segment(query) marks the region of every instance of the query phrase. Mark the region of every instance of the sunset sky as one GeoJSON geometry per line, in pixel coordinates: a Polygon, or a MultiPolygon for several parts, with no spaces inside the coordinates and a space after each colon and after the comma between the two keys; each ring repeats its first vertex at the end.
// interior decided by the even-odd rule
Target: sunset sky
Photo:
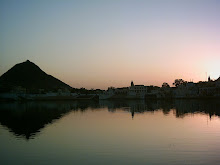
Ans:
{"type": "Polygon", "coordinates": [[[109,86],[121,87],[130,85],[130,81],[133,80],[135,84],[154,85],[161,86],[164,81],[170,84],[177,78],[181,78],[187,81],[193,80],[195,82],[206,79],[206,72],[213,80],[220,76],[220,0],[108,0],[77,0],[79,1],[68,0],[0,0],[0,76],[17,63],[29,60],[33,62],[43,70],[73,87],[98,88],[105,89],[109,86]]]}

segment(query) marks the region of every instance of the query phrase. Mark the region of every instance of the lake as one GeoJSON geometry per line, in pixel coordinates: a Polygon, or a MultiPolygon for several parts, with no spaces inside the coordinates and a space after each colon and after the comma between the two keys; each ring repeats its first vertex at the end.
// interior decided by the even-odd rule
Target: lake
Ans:
{"type": "Polygon", "coordinates": [[[116,165],[127,164],[159,164],[171,164],[214,165],[220,165],[220,100],[156,100],[142,101],[138,100],[134,101],[117,100],[117,101],[71,101],[64,102],[60,101],[52,102],[28,102],[22,103],[16,102],[0,103],[0,164],[58,164],[78,164],[76,165],[97,164],[103,165],[112,164],[116,165]]]}

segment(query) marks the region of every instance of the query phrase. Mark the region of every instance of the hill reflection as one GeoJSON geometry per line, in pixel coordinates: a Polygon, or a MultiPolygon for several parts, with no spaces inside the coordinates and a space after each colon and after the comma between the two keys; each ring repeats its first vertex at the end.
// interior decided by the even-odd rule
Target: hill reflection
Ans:
{"type": "Polygon", "coordinates": [[[40,129],[44,128],[46,124],[52,123],[56,120],[61,118],[64,115],[71,111],[85,111],[89,106],[94,108],[98,107],[98,104],[94,102],[32,102],[20,103],[14,102],[16,103],[1,103],[0,106],[0,124],[7,127],[9,131],[13,133],[17,136],[19,136],[23,137],[27,139],[33,138],[36,134],[38,132],[40,132],[40,129]]]}
{"type": "Polygon", "coordinates": [[[85,101],[63,102],[36,102],[16,103],[0,103],[0,124],[8,128],[10,132],[17,136],[27,139],[34,138],[38,132],[48,124],[55,122],[58,119],[72,111],[79,111],[83,112],[89,109],[96,110],[102,108],[107,108],[109,112],[116,112],[118,109],[130,112],[133,119],[136,113],[143,113],[149,111],[153,112],[161,109],[166,116],[171,110],[175,110],[175,114],[177,118],[183,117],[188,114],[197,113],[203,113],[208,114],[211,118],[213,115],[220,116],[220,104],[219,100],[180,100],[164,101],[160,100],[142,101],[138,100],[134,101],[125,101],[121,100],[113,101],[104,101],[85,101]]]}

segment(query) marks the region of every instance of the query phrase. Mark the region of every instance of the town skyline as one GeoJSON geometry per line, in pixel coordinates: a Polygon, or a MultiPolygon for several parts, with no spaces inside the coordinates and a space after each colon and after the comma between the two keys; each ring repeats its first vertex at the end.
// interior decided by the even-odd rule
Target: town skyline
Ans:
{"type": "Polygon", "coordinates": [[[136,81],[130,80],[130,85],[122,86],[115,86],[111,85],[106,88],[108,89],[97,88],[93,88],[89,89],[82,86],[83,87],[77,87],[79,88],[70,85],[63,81],[58,79],[52,75],[47,73],[41,68],[33,62],[29,60],[26,60],[26,61],[16,64],[12,67],[6,72],[1,75],[0,74],[0,78],[2,78],[2,82],[0,83],[7,84],[12,84],[16,85],[14,87],[22,88],[22,89],[30,85],[36,86],[34,87],[37,88],[42,88],[50,90],[52,88],[57,85],[64,89],[64,88],[68,89],[73,88],[77,89],[96,90],[108,90],[111,88],[118,89],[122,88],[121,89],[130,87],[135,86],[142,86],[147,87],[145,86],[164,87],[177,87],[180,85],[185,85],[188,83],[193,83],[193,84],[197,83],[212,82],[220,79],[220,75],[217,79],[210,78],[212,77],[206,75],[206,80],[204,81],[201,80],[197,82],[193,81],[193,79],[190,79],[190,81],[187,81],[181,78],[177,78],[171,83],[170,84],[165,81],[160,85],[150,84],[151,85],[133,83],[136,81]],[[36,82],[37,80],[37,84],[33,83],[34,82],[36,82]],[[53,77],[53,80],[51,80],[51,77],[53,77]],[[18,82],[22,84],[17,84],[18,82]],[[60,83],[61,81],[62,85],[60,83]]]}
{"type": "Polygon", "coordinates": [[[208,1],[189,1],[179,2],[170,0],[166,1],[158,0],[157,2],[153,1],[107,1],[103,2],[98,0],[81,2],[79,1],[65,1],[65,3],[57,1],[22,1],[1,1],[0,6],[1,12],[0,16],[2,24],[0,32],[0,76],[17,63],[29,60],[34,62],[43,70],[47,73],[52,75],[73,87],[78,88],[83,87],[87,89],[95,88],[106,89],[110,86],[120,87],[129,86],[131,80],[138,84],[161,86],[165,82],[172,86],[173,81],[180,78],[186,81],[194,80],[193,82],[206,81],[209,75],[213,79],[217,79],[220,75],[220,67],[219,63],[220,59],[220,21],[219,17],[220,13],[220,2],[214,0],[208,1]]]}

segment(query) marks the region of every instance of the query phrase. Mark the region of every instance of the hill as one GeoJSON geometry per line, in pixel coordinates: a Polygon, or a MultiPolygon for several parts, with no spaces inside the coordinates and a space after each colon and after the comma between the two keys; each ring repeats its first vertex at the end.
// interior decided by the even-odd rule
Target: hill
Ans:
{"type": "Polygon", "coordinates": [[[43,89],[47,91],[49,90],[66,89],[71,89],[73,88],[63,82],[54,77],[50,75],[49,75],[43,71],[35,64],[34,63],[27,60],[27,61],[17,64],[14,66],[0,77],[0,91],[3,92],[9,91],[17,87],[22,87],[30,91],[35,91],[41,89],[43,89]]]}

